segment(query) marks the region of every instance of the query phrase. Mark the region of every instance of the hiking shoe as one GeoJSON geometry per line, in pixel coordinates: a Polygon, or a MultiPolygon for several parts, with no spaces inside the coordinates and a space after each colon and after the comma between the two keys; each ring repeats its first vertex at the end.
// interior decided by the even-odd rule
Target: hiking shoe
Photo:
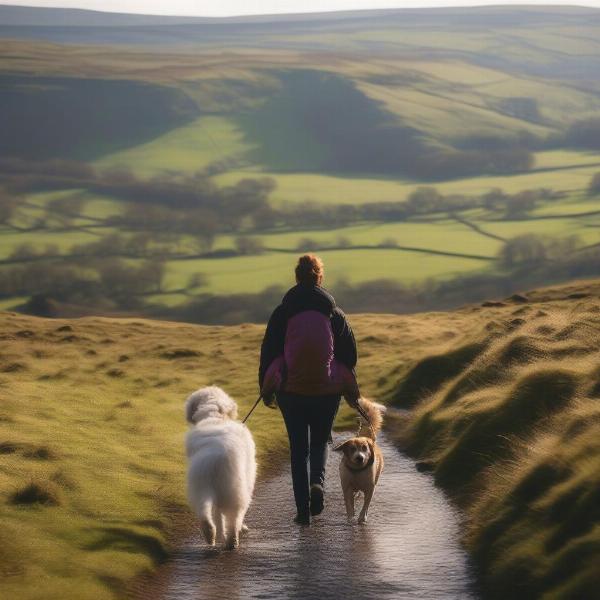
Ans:
{"type": "Polygon", "coordinates": [[[301,525],[310,525],[310,515],[308,511],[299,511],[294,519],[294,523],[301,525]]]}
{"type": "Polygon", "coordinates": [[[324,491],[322,486],[318,484],[313,484],[310,489],[310,514],[314,516],[319,515],[323,511],[324,505],[324,491]]]}

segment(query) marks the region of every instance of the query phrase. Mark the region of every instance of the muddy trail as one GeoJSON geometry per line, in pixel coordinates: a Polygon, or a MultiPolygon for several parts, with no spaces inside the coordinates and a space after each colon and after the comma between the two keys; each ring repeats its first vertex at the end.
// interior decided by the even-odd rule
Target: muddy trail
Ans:
{"type": "MultiPolygon", "coordinates": [[[[230,552],[208,549],[198,531],[190,535],[173,557],[165,587],[164,600],[195,600],[298,599],[351,598],[355,600],[413,599],[442,600],[475,598],[467,558],[460,546],[457,514],[428,475],[417,472],[412,461],[403,455],[382,435],[379,441],[385,457],[385,468],[374,496],[367,525],[347,524],[338,472],[339,455],[330,451],[325,511],[307,528],[293,524],[291,480],[286,466],[280,474],[258,483],[253,504],[247,517],[250,532],[244,537],[240,550],[230,552]]],[[[360,497],[357,507],[363,506],[360,497]]]]}

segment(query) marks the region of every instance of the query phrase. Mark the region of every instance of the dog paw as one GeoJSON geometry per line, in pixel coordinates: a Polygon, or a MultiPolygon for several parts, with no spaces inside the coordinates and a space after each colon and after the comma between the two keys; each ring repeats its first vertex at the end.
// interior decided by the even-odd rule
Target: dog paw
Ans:
{"type": "Polygon", "coordinates": [[[239,546],[239,541],[236,537],[235,539],[228,539],[225,544],[225,550],[231,551],[237,549],[239,546]]]}
{"type": "Polygon", "coordinates": [[[241,528],[241,533],[245,534],[249,532],[249,527],[245,524],[243,524],[241,528]]]}
{"type": "Polygon", "coordinates": [[[358,523],[361,524],[366,524],[367,522],[367,516],[365,515],[361,515],[358,520],[358,523]]]}

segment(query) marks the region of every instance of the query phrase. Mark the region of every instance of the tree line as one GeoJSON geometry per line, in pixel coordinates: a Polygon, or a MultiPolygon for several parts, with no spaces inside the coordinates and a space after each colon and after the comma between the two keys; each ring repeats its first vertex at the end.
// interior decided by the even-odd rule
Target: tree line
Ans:
{"type": "MultiPolygon", "coordinates": [[[[364,221],[402,221],[418,216],[439,213],[455,213],[473,208],[484,208],[493,213],[494,218],[515,219],[523,218],[541,202],[558,198],[562,194],[545,189],[531,190],[508,195],[498,188],[480,196],[440,193],[435,187],[423,186],[413,191],[406,200],[327,206],[311,202],[274,207],[269,199],[277,184],[270,178],[244,179],[231,186],[219,187],[204,173],[176,177],[163,175],[143,180],[127,170],[113,170],[98,172],[88,165],[64,160],[33,162],[4,158],[0,163],[0,224],[9,223],[16,213],[21,195],[55,189],[81,189],[124,201],[124,211],[104,220],[103,224],[139,234],[135,239],[141,243],[144,233],[149,232],[161,240],[167,241],[180,234],[188,234],[196,239],[199,252],[210,252],[217,234],[228,233],[249,234],[276,230],[327,229],[337,228],[364,221]]],[[[82,209],[84,198],[75,196],[53,200],[48,206],[48,217],[60,215],[68,222],[82,209]]],[[[42,221],[33,227],[44,226],[42,221]]]]}
{"type": "Polygon", "coordinates": [[[29,263],[9,268],[3,268],[0,272],[0,297],[43,296],[60,303],[85,307],[91,314],[113,309],[142,309],[142,295],[161,292],[165,271],[164,263],[152,260],[133,266],[120,259],[112,258],[83,262],[69,262],[55,261],[48,263],[29,263]]]}
{"type": "MultiPolygon", "coordinates": [[[[386,279],[376,280],[355,284],[343,281],[336,282],[331,289],[339,304],[350,313],[372,312],[409,313],[433,310],[447,310],[469,303],[481,302],[493,298],[503,298],[521,290],[582,277],[592,277],[600,275],[600,245],[586,248],[572,248],[572,242],[564,242],[561,248],[571,247],[571,253],[560,253],[561,241],[553,238],[535,239],[534,245],[541,244],[546,248],[546,254],[519,252],[497,273],[480,273],[460,276],[444,281],[430,280],[413,284],[406,284],[386,279]]],[[[199,323],[230,324],[245,322],[265,322],[273,309],[280,301],[285,290],[280,287],[270,287],[257,294],[229,294],[225,296],[210,294],[202,294],[182,306],[170,308],[158,307],[150,308],[152,316],[199,323]]],[[[523,240],[517,239],[508,241],[507,245],[521,247],[523,240]]]]}
{"type": "MultiPolygon", "coordinates": [[[[173,307],[148,303],[146,296],[164,291],[164,263],[157,261],[141,261],[133,266],[119,259],[108,257],[73,263],[54,261],[48,264],[32,263],[0,271],[0,296],[28,295],[33,298],[22,308],[30,312],[48,311],[48,306],[54,306],[54,316],[68,316],[73,307],[90,314],[130,311],[152,317],[200,323],[230,324],[244,322],[265,322],[285,291],[282,287],[270,287],[259,293],[221,295],[201,292],[206,280],[200,272],[192,276],[186,287],[192,294],[188,303],[173,307]]],[[[498,268],[495,272],[470,274],[443,281],[430,280],[410,285],[385,279],[354,284],[338,280],[331,289],[344,309],[350,312],[384,312],[407,313],[428,310],[446,310],[465,304],[508,295],[518,290],[570,279],[600,275],[600,244],[585,247],[574,237],[564,239],[530,234],[509,239],[498,252],[498,268]]]]}
{"type": "MultiPolygon", "coordinates": [[[[143,180],[126,171],[98,173],[87,165],[71,161],[32,162],[0,159],[0,223],[8,223],[13,217],[21,194],[44,189],[85,189],[126,199],[125,210],[105,222],[126,231],[128,235],[110,235],[93,242],[75,246],[64,256],[54,244],[41,249],[26,244],[14,249],[10,259],[23,263],[3,267],[0,273],[0,297],[37,296],[50,297],[63,304],[82,304],[90,307],[146,311],[144,296],[162,292],[165,272],[164,261],[175,256],[173,246],[182,232],[196,237],[198,253],[210,256],[216,234],[238,232],[233,250],[222,251],[231,254],[258,254],[266,249],[257,234],[263,231],[334,228],[361,221],[400,221],[438,213],[460,216],[461,211],[483,206],[496,219],[522,219],[540,203],[560,198],[560,194],[544,189],[508,194],[498,189],[479,196],[443,195],[434,187],[419,187],[404,201],[327,207],[311,204],[272,208],[268,198],[275,186],[271,179],[244,180],[233,186],[218,188],[203,174],[176,178],[169,176],[143,180]],[[138,258],[133,265],[127,258],[138,258]]],[[[536,236],[521,236],[503,244],[497,262],[506,272],[500,276],[482,275],[469,282],[471,296],[479,289],[491,296],[495,285],[508,287],[521,281],[520,271],[544,274],[550,282],[556,277],[597,275],[597,250],[583,248],[575,238],[558,240],[536,236]]],[[[194,304],[174,310],[173,318],[197,319],[218,319],[218,307],[231,307],[231,314],[246,315],[252,320],[261,320],[263,316],[258,304],[266,299],[261,294],[224,297],[202,294],[194,304]]],[[[416,288],[388,282],[382,287],[394,290],[397,305],[402,299],[402,313],[423,302],[416,288]]],[[[441,298],[469,301],[454,284],[445,282],[434,288],[441,298]]],[[[71,215],[81,209],[81,203],[59,199],[49,204],[49,210],[71,215]]],[[[206,276],[197,272],[185,286],[185,290],[200,290],[206,283],[206,276]]],[[[592,195],[600,193],[600,172],[591,179],[588,191],[592,195]]],[[[356,310],[374,310],[364,295],[356,310]]],[[[334,242],[337,247],[350,247],[352,240],[341,238],[334,242]]],[[[301,245],[319,250],[319,244],[306,238],[301,245]]],[[[353,286],[353,298],[360,298],[362,287],[353,286]]],[[[396,240],[390,239],[381,243],[387,247],[397,246],[396,240]]]]}
{"type": "MultiPolygon", "coordinates": [[[[152,231],[163,230],[175,232],[199,232],[200,236],[205,231],[238,231],[247,221],[250,226],[259,226],[263,212],[268,213],[270,209],[268,197],[275,187],[274,180],[267,178],[243,179],[230,186],[219,187],[204,173],[177,176],[161,175],[146,179],[142,179],[126,169],[97,171],[87,164],[67,160],[29,161],[21,159],[0,159],[0,184],[3,197],[14,199],[27,194],[43,191],[74,189],[83,189],[91,193],[112,197],[128,203],[125,214],[113,218],[108,224],[126,226],[132,229],[152,231]]],[[[7,200],[3,205],[3,222],[8,221],[16,207],[7,200]]]]}

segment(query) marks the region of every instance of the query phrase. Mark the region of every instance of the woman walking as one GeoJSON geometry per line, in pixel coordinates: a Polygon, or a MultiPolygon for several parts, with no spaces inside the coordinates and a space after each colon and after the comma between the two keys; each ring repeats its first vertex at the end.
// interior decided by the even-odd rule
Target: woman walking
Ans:
{"type": "MultiPolygon", "coordinates": [[[[334,299],[322,286],[324,273],[322,261],[316,256],[309,254],[299,257],[295,271],[296,285],[287,292],[269,320],[262,344],[259,371],[259,383],[268,404],[273,401],[273,386],[265,387],[265,379],[272,379],[270,372],[277,368],[276,399],[282,413],[289,437],[293,489],[297,510],[295,521],[300,524],[309,525],[311,515],[318,515],[323,511],[325,471],[328,442],[341,397],[340,381],[344,373],[353,372],[357,359],[355,338],[344,314],[337,306],[334,299]]],[[[351,393],[352,398],[358,395],[355,379],[350,375],[356,391],[351,393]]]]}

